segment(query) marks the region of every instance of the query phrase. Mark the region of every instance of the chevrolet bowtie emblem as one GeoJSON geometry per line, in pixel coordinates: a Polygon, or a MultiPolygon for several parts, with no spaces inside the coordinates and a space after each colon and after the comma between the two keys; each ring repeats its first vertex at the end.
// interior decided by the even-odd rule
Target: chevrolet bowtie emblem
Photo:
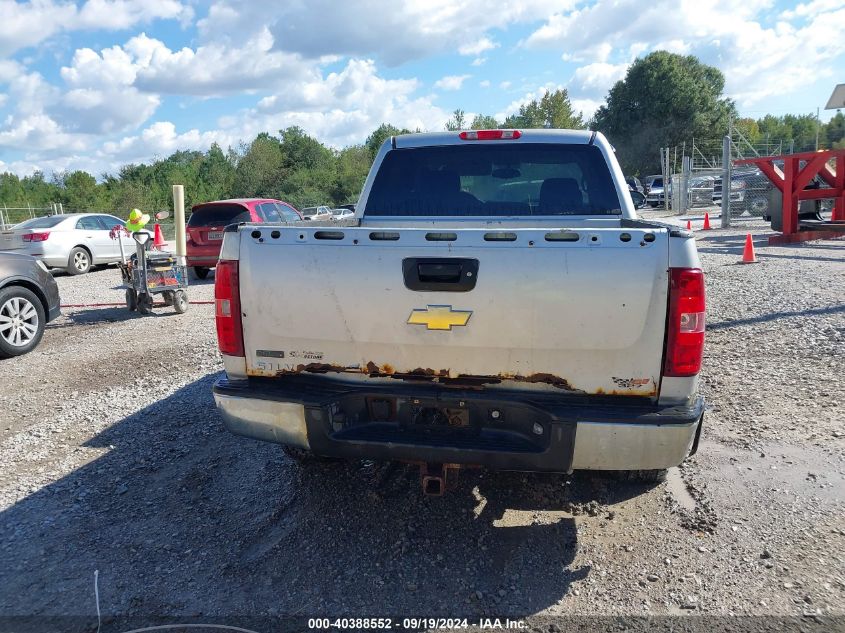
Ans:
{"type": "Polygon", "coordinates": [[[407,320],[407,324],[426,325],[428,330],[452,330],[452,326],[465,326],[472,315],[472,311],[462,310],[453,310],[451,306],[445,305],[428,305],[426,309],[414,309],[407,320]]]}

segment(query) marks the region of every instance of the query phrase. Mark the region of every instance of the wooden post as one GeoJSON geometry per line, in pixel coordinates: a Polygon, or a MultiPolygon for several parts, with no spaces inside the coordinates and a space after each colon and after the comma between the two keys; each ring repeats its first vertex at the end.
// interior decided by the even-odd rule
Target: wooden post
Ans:
{"type": "Polygon", "coordinates": [[[185,220],[184,197],[184,189],[183,185],[172,185],[174,210],[175,232],[175,252],[178,257],[186,257],[186,235],[185,220]]]}

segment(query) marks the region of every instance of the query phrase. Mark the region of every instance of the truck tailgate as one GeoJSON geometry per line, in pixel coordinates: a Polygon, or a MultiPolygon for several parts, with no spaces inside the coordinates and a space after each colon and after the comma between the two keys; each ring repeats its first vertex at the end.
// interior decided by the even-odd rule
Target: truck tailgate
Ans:
{"type": "Polygon", "coordinates": [[[361,376],[437,376],[443,379],[508,384],[531,383],[531,388],[572,390],[592,394],[656,396],[659,386],[667,311],[669,234],[664,228],[490,229],[395,229],[263,226],[240,229],[240,285],[247,373],[258,377],[304,372],[344,372],[361,376]]]}

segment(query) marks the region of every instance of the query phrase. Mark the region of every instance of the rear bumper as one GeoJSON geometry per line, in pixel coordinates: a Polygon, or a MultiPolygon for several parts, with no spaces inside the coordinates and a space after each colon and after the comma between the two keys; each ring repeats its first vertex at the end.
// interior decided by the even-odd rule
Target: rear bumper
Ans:
{"type": "Polygon", "coordinates": [[[187,256],[186,261],[186,265],[190,267],[207,267],[211,268],[216,267],[218,260],[218,256],[210,257],[205,257],[187,256]]]}
{"type": "Polygon", "coordinates": [[[216,266],[221,250],[222,242],[211,245],[204,245],[200,246],[195,244],[188,245],[186,255],[186,261],[188,266],[195,266],[212,267],[216,266]]]}
{"type": "Polygon", "coordinates": [[[690,407],[659,408],[650,404],[632,403],[626,398],[556,396],[519,393],[465,391],[409,385],[369,387],[331,386],[291,379],[257,380],[234,384],[223,378],[214,385],[214,398],[225,424],[232,433],[256,439],[307,448],[323,456],[476,465],[503,470],[569,472],[575,469],[612,470],[642,470],[675,467],[694,451],[703,418],[704,402],[699,396],[690,407]],[[428,405],[453,411],[466,409],[472,426],[459,429],[409,424],[402,412],[415,411],[428,405]],[[392,414],[383,420],[372,420],[372,401],[395,401],[392,414]]]}

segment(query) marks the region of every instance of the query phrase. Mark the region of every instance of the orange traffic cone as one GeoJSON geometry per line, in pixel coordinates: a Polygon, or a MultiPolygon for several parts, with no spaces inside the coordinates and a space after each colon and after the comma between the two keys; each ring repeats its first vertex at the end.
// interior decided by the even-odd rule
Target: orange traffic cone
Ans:
{"type": "Polygon", "coordinates": [[[692,230],[692,227],[691,222],[692,221],[688,220],[686,225],[686,229],[690,231],[692,230]]]}
{"type": "Polygon", "coordinates": [[[703,230],[710,230],[711,228],[709,216],[709,213],[705,213],[704,219],[703,230]]]}
{"type": "Polygon", "coordinates": [[[161,228],[160,224],[156,223],[154,226],[154,240],[153,247],[158,250],[162,248],[166,245],[161,228]]]}
{"type": "Polygon", "coordinates": [[[755,254],[752,237],[749,232],[746,237],[741,263],[745,264],[752,263],[757,263],[758,261],[755,254]]]}

